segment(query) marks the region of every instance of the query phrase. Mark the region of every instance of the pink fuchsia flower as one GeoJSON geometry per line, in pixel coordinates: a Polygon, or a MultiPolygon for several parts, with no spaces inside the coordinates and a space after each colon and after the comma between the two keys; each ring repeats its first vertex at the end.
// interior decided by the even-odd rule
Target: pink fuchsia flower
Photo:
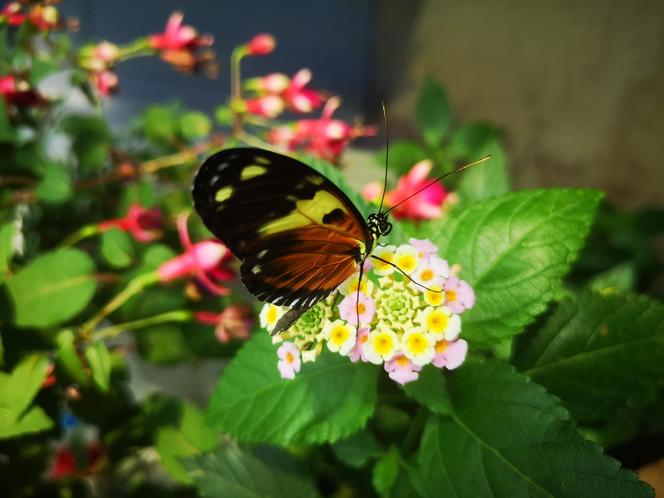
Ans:
{"type": "Polygon", "coordinates": [[[206,311],[199,311],[194,314],[194,318],[201,323],[215,326],[215,334],[218,340],[224,343],[229,342],[232,338],[247,339],[254,323],[253,314],[251,308],[246,305],[232,304],[225,308],[221,313],[217,313],[206,311]]]}
{"type": "Polygon", "coordinates": [[[253,56],[260,55],[266,55],[272,52],[276,45],[276,40],[271,34],[262,33],[253,37],[245,46],[246,53],[253,56]]]}
{"type": "Polygon", "coordinates": [[[322,104],[322,97],[319,92],[306,88],[312,77],[312,72],[308,69],[300,69],[293,77],[282,95],[288,107],[295,112],[305,113],[309,113],[322,104]]]}
{"type": "Polygon", "coordinates": [[[22,24],[26,21],[27,16],[22,10],[22,5],[18,2],[9,2],[0,12],[0,22],[4,22],[11,26],[18,26],[22,24]]]}
{"type": "MultiPolygon", "coordinates": [[[[443,212],[443,204],[448,194],[440,182],[434,183],[420,193],[405,201],[411,195],[430,183],[432,179],[427,178],[433,166],[431,161],[424,160],[415,164],[408,173],[398,180],[397,188],[385,193],[385,203],[388,207],[395,206],[403,201],[404,202],[393,209],[394,217],[398,219],[425,220],[435,219],[441,216],[443,212]]],[[[382,186],[373,181],[362,190],[362,194],[367,200],[375,202],[379,199],[382,192],[382,186]]]]}
{"type": "Polygon", "coordinates": [[[244,82],[244,88],[258,93],[279,94],[283,93],[288,87],[290,83],[290,79],[284,73],[272,73],[264,76],[249,79],[244,82]]]}
{"type": "Polygon", "coordinates": [[[465,361],[468,349],[468,344],[464,339],[459,339],[452,341],[443,340],[437,341],[434,347],[435,355],[432,361],[433,365],[439,368],[445,367],[449,370],[455,369],[465,361]]]}
{"type": "Polygon", "coordinates": [[[419,376],[419,372],[422,367],[417,365],[402,354],[398,354],[384,364],[384,369],[388,372],[391,379],[402,385],[417,380],[419,376]]]}
{"type": "Polygon", "coordinates": [[[256,115],[270,118],[274,118],[281,114],[284,110],[284,103],[282,99],[275,95],[266,95],[233,104],[234,109],[240,112],[247,112],[256,115]]]}
{"type": "Polygon", "coordinates": [[[230,281],[234,276],[234,272],[224,266],[232,257],[230,250],[217,241],[209,240],[192,244],[187,231],[187,215],[181,215],[178,219],[178,232],[185,252],[161,264],[157,271],[158,278],[162,282],[167,282],[186,277],[193,277],[210,292],[217,295],[225,295],[229,293],[229,289],[220,286],[214,281],[230,281]]]}
{"type": "Polygon", "coordinates": [[[279,360],[277,365],[282,378],[287,379],[293,379],[296,373],[298,373],[301,367],[300,354],[300,350],[292,342],[284,342],[277,351],[277,355],[279,360]]]}
{"type": "Polygon", "coordinates": [[[368,362],[364,354],[363,347],[366,342],[367,342],[370,330],[367,326],[359,330],[357,335],[355,344],[352,350],[348,353],[348,358],[354,363],[361,359],[364,362],[368,362]]]}
{"type": "Polygon", "coordinates": [[[97,72],[91,72],[90,75],[92,83],[99,93],[105,97],[109,97],[112,93],[116,91],[118,86],[119,81],[117,75],[113,71],[107,70],[97,72]]]}
{"type": "Polygon", "coordinates": [[[182,26],[183,16],[182,12],[174,12],[168,19],[164,32],[160,34],[150,35],[147,41],[149,47],[159,52],[162,59],[182,70],[189,72],[195,69],[202,62],[208,61],[208,57],[195,55],[195,51],[200,48],[208,47],[213,44],[213,37],[206,35],[200,35],[192,26],[182,26]]]}
{"type": "Polygon", "coordinates": [[[473,307],[475,302],[475,296],[472,287],[466,282],[455,277],[450,277],[445,283],[444,287],[445,293],[445,305],[454,313],[460,313],[473,307]]]}
{"type": "Polygon", "coordinates": [[[342,319],[348,321],[352,326],[357,326],[358,314],[359,316],[360,324],[369,324],[373,318],[375,311],[375,304],[373,299],[360,292],[359,294],[356,292],[351,292],[343,299],[339,305],[339,315],[342,319]]]}
{"type": "Polygon", "coordinates": [[[8,105],[14,105],[18,107],[28,107],[38,105],[45,102],[45,98],[34,89],[30,85],[26,80],[18,79],[11,74],[6,76],[0,76],[0,93],[3,97],[8,105]]]}
{"type": "Polygon", "coordinates": [[[308,152],[328,161],[336,162],[343,151],[353,139],[362,136],[373,136],[376,132],[375,127],[352,126],[341,120],[332,119],[332,115],[340,104],[340,100],[336,97],[328,100],[323,108],[321,119],[315,120],[310,119],[297,121],[293,127],[283,127],[277,128],[268,133],[268,140],[281,147],[291,150],[302,147],[308,152]]]}
{"type": "Polygon", "coordinates": [[[161,236],[161,228],[163,221],[162,215],[158,208],[153,208],[149,209],[135,203],[130,206],[125,217],[102,222],[98,226],[103,231],[116,227],[132,235],[134,239],[140,242],[149,242],[154,240],[161,236]]]}

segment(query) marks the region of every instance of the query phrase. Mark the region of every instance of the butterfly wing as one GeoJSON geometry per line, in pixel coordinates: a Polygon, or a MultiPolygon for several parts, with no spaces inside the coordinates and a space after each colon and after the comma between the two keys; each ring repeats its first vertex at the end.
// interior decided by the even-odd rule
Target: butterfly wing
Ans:
{"type": "Polygon", "coordinates": [[[238,148],[224,150],[208,158],[201,167],[194,180],[193,195],[195,207],[205,224],[241,261],[241,277],[250,292],[260,299],[274,304],[307,308],[326,297],[346,279],[356,271],[358,262],[363,260],[370,248],[372,240],[363,217],[344,193],[334,184],[318,172],[295,159],[262,149],[238,148]]]}

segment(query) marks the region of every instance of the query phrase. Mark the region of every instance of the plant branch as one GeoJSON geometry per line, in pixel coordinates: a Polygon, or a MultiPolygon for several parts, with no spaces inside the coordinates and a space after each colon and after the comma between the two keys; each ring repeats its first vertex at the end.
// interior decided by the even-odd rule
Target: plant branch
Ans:
{"type": "Polygon", "coordinates": [[[91,341],[97,341],[114,337],[126,331],[134,330],[150,326],[168,322],[182,322],[189,321],[193,314],[187,310],[176,310],[145,318],[106,327],[92,334],[91,341]]]}

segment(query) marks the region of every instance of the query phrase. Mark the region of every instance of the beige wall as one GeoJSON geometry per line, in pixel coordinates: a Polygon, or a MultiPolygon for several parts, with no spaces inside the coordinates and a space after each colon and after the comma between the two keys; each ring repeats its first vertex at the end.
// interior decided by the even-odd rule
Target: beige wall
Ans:
{"type": "Polygon", "coordinates": [[[391,25],[395,44],[403,49],[406,56],[397,58],[383,57],[379,71],[402,75],[391,92],[391,115],[397,126],[412,119],[416,89],[425,75],[431,74],[444,84],[455,109],[462,120],[486,120],[502,128],[511,161],[510,166],[518,189],[545,186],[575,186],[594,187],[607,191],[610,199],[625,207],[664,204],[664,15],[664,0],[610,1],[471,0],[467,1],[425,0],[417,3],[380,1],[380,17],[391,25]],[[394,28],[394,17],[404,18],[402,31],[394,28]]]}

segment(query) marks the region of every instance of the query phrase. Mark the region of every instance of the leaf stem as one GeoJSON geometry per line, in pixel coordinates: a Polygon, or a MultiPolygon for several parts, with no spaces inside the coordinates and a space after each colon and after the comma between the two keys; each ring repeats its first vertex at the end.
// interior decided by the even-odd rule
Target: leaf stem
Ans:
{"type": "Polygon", "coordinates": [[[138,276],[131,280],[127,286],[104,306],[91,318],[82,325],[80,331],[81,338],[88,339],[92,331],[104,318],[124,304],[128,299],[142,291],[146,287],[158,281],[159,279],[157,272],[149,272],[138,276]]]}
{"type": "Polygon", "coordinates": [[[67,248],[72,246],[84,239],[92,236],[100,234],[102,231],[98,224],[90,224],[82,227],[70,235],[66,238],[60,243],[59,248],[67,248]]]}
{"type": "Polygon", "coordinates": [[[96,341],[110,338],[118,335],[123,332],[142,328],[153,325],[169,322],[182,322],[189,321],[193,314],[187,310],[175,310],[141,319],[113,325],[102,329],[92,334],[91,340],[96,341]]]}
{"type": "MultiPolygon", "coordinates": [[[[246,54],[246,50],[244,46],[239,46],[234,49],[231,54],[230,64],[231,82],[231,103],[236,102],[240,102],[242,98],[241,80],[240,63],[242,59],[246,54]]],[[[237,138],[243,136],[243,114],[233,109],[233,104],[229,107],[233,115],[233,135],[237,138]]]]}

